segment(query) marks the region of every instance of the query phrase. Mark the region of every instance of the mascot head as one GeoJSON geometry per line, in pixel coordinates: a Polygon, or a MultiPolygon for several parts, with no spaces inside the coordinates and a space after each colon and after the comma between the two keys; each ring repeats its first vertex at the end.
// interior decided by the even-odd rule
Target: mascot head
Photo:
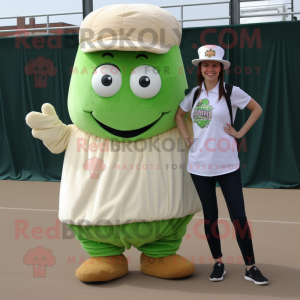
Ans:
{"type": "Polygon", "coordinates": [[[101,8],[89,14],[84,20],[80,28],[79,37],[79,45],[69,89],[68,104],[69,113],[73,123],[81,129],[99,137],[126,142],[130,142],[149,138],[164,132],[176,126],[174,119],[179,104],[185,96],[184,92],[187,87],[186,79],[179,47],[181,39],[181,28],[175,17],[165,10],[155,6],[144,4],[132,4],[128,5],[112,5],[101,8]]]}

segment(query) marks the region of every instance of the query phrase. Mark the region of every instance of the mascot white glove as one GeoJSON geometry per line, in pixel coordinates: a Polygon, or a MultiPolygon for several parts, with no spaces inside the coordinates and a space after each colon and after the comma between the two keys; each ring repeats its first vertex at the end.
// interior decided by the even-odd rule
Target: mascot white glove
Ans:
{"type": "Polygon", "coordinates": [[[59,119],[53,106],[49,103],[45,103],[42,107],[42,113],[36,112],[31,112],[27,115],[25,119],[28,126],[32,128],[32,135],[36,138],[42,140],[45,146],[53,153],[59,153],[63,152],[66,148],[68,144],[70,137],[71,130],[70,125],[68,126],[62,123],[59,119]]]}

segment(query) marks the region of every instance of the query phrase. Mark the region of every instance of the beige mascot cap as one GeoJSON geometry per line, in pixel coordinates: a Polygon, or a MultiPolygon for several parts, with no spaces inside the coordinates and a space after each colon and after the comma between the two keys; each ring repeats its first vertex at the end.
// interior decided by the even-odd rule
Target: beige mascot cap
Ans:
{"type": "Polygon", "coordinates": [[[123,4],[119,5],[111,5],[103,7],[92,12],[86,16],[81,25],[79,33],[79,41],[82,52],[86,53],[91,52],[107,50],[132,51],[145,51],[160,54],[167,53],[171,47],[175,45],[179,46],[181,39],[181,28],[179,23],[175,17],[167,11],[159,7],[147,4],[123,4]]]}

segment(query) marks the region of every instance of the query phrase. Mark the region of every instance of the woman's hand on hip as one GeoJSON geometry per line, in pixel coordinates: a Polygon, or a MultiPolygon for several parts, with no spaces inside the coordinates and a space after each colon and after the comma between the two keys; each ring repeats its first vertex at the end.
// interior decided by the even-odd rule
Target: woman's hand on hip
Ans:
{"type": "Polygon", "coordinates": [[[225,123],[229,126],[227,127],[223,127],[225,132],[230,135],[236,138],[241,138],[240,133],[235,130],[234,127],[232,127],[229,123],[225,123]]]}

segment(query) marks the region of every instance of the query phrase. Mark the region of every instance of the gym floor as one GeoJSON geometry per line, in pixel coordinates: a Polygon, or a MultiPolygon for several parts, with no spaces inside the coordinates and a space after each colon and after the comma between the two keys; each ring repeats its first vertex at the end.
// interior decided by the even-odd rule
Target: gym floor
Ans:
{"type": "Polygon", "coordinates": [[[167,280],[141,274],[139,264],[140,252],[133,248],[123,253],[129,260],[129,273],[124,277],[105,283],[81,283],[75,275],[75,271],[83,261],[89,258],[75,237],[65,237],[70,234],[58,219],[58,200],[60,183],[49,182],[15,181],[0,181],[1,249],[2,276],[0,286],[2,300],[23,299],[125,299],[190,299],[228,300],[241,299],[245,300],[259,297],[259,299],[300,299],[300,261],[299,257],[300,243],[300,189],[263,189],[243,188],[247,217],[251,227],[256,265],[269,280],[270,285],[260,286],[244,279],[245,267],[236,239],[225,201],[220,189],[217,188],[221,242],[226,274],[222,282],[210,282],[209,278],[214,262],[204,235],[203,216],[202,212],[197,213],[189,224],[179,252],[177,253],[196,263],[196,271],[192,276],[183,279],[167,280]],[[55,260],[44,268],[34,270],[33,265],[25,264],[24,259],[29,251],[39,246],[49,249],[55,260]]]}

